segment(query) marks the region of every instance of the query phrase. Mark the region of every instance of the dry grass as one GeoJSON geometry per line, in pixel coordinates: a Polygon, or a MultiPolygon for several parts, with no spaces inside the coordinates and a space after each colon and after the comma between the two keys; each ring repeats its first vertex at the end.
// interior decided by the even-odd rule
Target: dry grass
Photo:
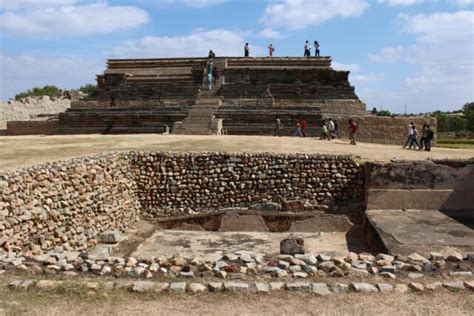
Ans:
{"type": "Polygon", "coordinates": [[[399,146],[365,143],[360,143],[356,146],[351,146],[345,141],[340,140],[332,141],[323,141],[312,138],[253,136],[196,136],[174,135],[159,135],[147,134],[145,135],[75,135],[53,136],[34,136],[0,137],[0,169],[33,164],[40,162],[49,161],[113,150],[127,150],[131,149],[142,150],[173,151],[216,151],[239,152],[311,153],[330,154],[348,154],[358,156],[363,160],[386,161],[393,159],[424,160],[430,158],[474,158],[474,149],[458,149],[434,148],[432,152],[404,150],[399,146]]]}

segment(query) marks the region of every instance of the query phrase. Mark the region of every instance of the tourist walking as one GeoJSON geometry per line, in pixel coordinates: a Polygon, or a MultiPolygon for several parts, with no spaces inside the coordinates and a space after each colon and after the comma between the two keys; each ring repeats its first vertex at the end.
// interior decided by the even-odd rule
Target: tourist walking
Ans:
{"type": "Polygon", "coordinates": [[[278,135],[280,137],[282,136],[281,133],[282,126],[280,118],[277,115],[274,128],[274,136],[278,135]]]}
{"type": "Polygon", "coordinates": [[[315,52],[315,56],[318,57],[320,56],[320,45],[318,41],[314,41],[315,52]]]}
{"type": "Polygon", "coordinates": [[[270,43],[268,47],[268,53],[270,58],[273,58],[273,54],[275,50],[271,43],[270,43]]]}
{"type": "Polygon", "coordinates": [[[335,125],[332,119],[333,118],[329,118],[329,123],[328,121],[329,127],[329,134],[331,138],[331,139],[335,138],[335,125]]]}
{"type": "Polygon", "coordinates": [[[207,66],[207,71],[208,89],[211,90],[212,90],[212,85],[213,77],[212,79],[213,69],[214,69],[212,61],[209,61],[208,65],[207,66]]]}
{"type": "Polygon", "coordinates": [[[311,47],[308,41],[306,41],[304,47],[304,57],[310,57],[311,53],[311,47]]]}
{"type": "Polygon", "coordinates": [[[419,149],[420,147],[420,145],[417,138],[418,134],[418,132],[415,125],[413,125],[412,128],[413,131],[410,144],[408,149],[411,149],[413,145],[415,149],[419,149]]]}
{"type": "Polygon", "coordinates": [[[305,136],[306,138],[306,130],[308,126],[308,124],[305,118],[303,118],[300,123],[301,127],[301,132],[304,138],[305,136]]]}
{"type": "Polygon", "coordinates": [[[322,125],[322,131],[320,139],[322,140],[327,138],[329,142],[331,139],[329,135],[328,130],[328,129],[325,122],[323,122],[322,125]]]}
{"type": "Polygon", "coordinates": [[[297,124],[296,131],[295,129],[294,136],[304,137],[303,136],[301,129],[301,124],[298,120],[297,124]]]}
{"type": "Polygon", "coordinates": [[[244,47],[244,57],[249,57],[250,51],[249,43],[246,43],[244,47]]]}
{"type": "Polygon", "coordinates": [[[412,128],[414,124],[415,123],[411,122],[410,123],[408,126],[408,134],[406,142],[404,146],[403,147],[404,150],[411,142],[413,134],[413,128],[412,128]]]}
{"type": "Polygon", "coordinates": [[[358,126],[353,119],[349,119],[349,134],[350,144],[352,145],[356,145],[356,143],[355,136],[358,131],[358,126]]]}
{"type": "Polygon", "coordinates": [[[422,150],[424,146],[426,138],[427,128],[427,124],[425,124],[427,123],[423,124],[421,133],[420,144],[420,148],[418,149],[422,150]]]}
{"type": "Polygon", "coordinates": [[[334,126],[336,139],[337,137],[338,139],[340,138],[339,131],[339,125],[337,121],[338,120],[334,120],[334,126]]]}
{"type": "Polygon", "coordinates": [[[434,132],[431,128],[430,125],[427,125],[426,129],[425,146],[425,150],[427,151],[431,151],[431,142],[434,138],[434,132]]]}

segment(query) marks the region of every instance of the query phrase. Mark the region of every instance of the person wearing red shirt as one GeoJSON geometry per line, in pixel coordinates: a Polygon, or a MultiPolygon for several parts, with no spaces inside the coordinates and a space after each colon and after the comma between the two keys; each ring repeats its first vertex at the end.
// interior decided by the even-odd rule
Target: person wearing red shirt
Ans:
{"type": "Polygon", "coordinates": [[[302,136],[305,137],[306,137],[305,129],[306,130],[308,126],[306,119],[303,118],[300,122],[302,136]]]}
{"type": "Polygon", "coordinates": [[[355,136],[358,130],[358,126],[354,121],[353,119],[349,119],[349,132],[350,132],[349,136],[350,140],[350,144],[355,145],[356,145],[355,136]]]}

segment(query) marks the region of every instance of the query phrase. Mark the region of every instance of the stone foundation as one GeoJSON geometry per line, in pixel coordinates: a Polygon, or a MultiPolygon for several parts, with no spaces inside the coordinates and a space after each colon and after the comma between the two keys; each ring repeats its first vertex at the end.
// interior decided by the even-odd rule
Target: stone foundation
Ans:
{"type": "Polygon", "coordinates": [[[107,154],[98,156],[45,164],[0,174],[0,246],[7,251],[38,254],[61,245],[65,250],[84,250],[96,243],[96,237],[100,232],[113,228],[125,229],[137,218],[140,207],[135,196],[136,191],[134,182],[130,181],[129,161],[123,158],[123,154],[107,154]]]}
{"type": "Polygon", "coordinates": [[[247,206],[264,201],[301,200],[311,209],[328,209],[333,212],[360,216],[364,208],[364,179],[362,166],[349,156],[268,154],[240,154],[198,153],[174,154],[135,152],[130,154],[141,204],[145,211],[160,216],[170,214],[174,215],[216,210],[224,207],[247,206]]]}

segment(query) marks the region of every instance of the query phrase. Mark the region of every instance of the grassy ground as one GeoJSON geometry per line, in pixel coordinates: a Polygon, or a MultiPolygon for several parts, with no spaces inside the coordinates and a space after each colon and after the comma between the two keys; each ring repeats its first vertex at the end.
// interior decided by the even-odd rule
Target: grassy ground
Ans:
{"type": "Polygon", "coordinates": [[[438,139],[437,142],[438,147],[446,148],[461,149],[474,149],[474,139],[438,139]]]}

